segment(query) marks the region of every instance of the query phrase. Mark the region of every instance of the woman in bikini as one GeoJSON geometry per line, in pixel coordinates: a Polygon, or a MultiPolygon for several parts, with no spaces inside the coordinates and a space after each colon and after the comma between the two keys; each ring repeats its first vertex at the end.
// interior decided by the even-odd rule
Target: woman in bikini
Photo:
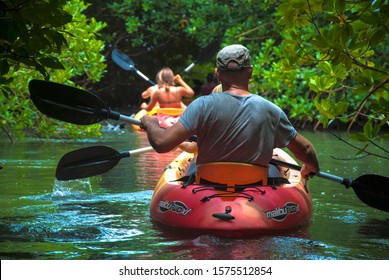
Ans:
{"type": "Polygon", "coordinates": [[[147,90],[143,92],[141,96],[145,99],[149,97],[151,98],[149,104],[143,103],[140,108],[151,111],[158,102],[160,108],[180,108],[187,107],[181,102],[182,96],[188,97],[192,97],[194,93],[193,89],[183,80],[179,74],[175,75],[171,69],[166,67],[160,70],[157,74],[156,78],[157,84],[148,88],[147,90]],[[175,84],[179,84],[179,86],[175,86],[175,84]]]}

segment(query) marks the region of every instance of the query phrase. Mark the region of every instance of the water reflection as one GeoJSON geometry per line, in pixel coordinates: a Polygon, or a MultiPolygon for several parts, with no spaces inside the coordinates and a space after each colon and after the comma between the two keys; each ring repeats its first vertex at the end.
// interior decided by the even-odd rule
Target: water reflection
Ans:
{"type": "Polygon", "coordinates": [[[358,233],[362,234],[363,235],[367,237],[365,238],[383,239],[385,240],[385,244],[389,246],[389,218],[381,220],[377,219],[368,219],[360,223],[359,224],[358,233]]]}
{"type": "Polygon", "coordinates": [[[181,240],[180,244],[171,246],[164,250],[164,254],[155,257],[159,259],[163,259],[172,251],[177,259],[217,260],[224,259],[233,260],[284,259],[307,260],[330,259],[335,259],[331,256],[322,255],[320,250],[328,250],[330,246],[318,241],[314,241],[304,238],[289,236],[261,236],[251,239],[228,239],[217,236],[209,235],[202,235],[192,239],[181,240]]]}
{"type": "MultiPolygon", "coordinates": [[[[145,210],[151,197],[151,191],[147,191],[137,194],[131,193],[118,195],[92,196],[84,196],[74,195],[55,199],[52,204],[28,206],[19,209],[19,215],[7,220],[3,218],[0,227],[1,236],[3,241],[8,240],[43,240],[51,242],[77,242],[100,241],[111,242],[128,240],[136,236],[145,234],[138,226],[147,214],[145,210]],[[142,215],[137,218],[136,215],[142,215]]],[[[22,199],[29,199],[36,202],[36,197],[25,197],[22,199]]],[[[49,196],[39,198],[49,200],[49,196]]]]}

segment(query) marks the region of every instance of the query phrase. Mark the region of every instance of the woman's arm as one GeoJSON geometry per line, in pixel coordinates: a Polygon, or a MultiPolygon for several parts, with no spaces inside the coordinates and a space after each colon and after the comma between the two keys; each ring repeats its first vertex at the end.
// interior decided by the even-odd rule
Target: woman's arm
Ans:
{"type": "Polygon", "coordinates": [[[182,78],[178,73],[174,78],[174,82],[179,84],[182,86],[177,88],[177,89],[181,95],[187,97],[191,97],[194,95],[194,91],[193,90],[182,78]]]}
{"type": "Polygon", "coordinates": [[[157,103],[159,98],[158,92],[156,92],[151,95],[151,97],[150,102],[146,105],[141,106],[141,108],[146,110],[147,111],[151,111],[157,103]]]}
{"type": "Polygon", "coordinates": [[[141,93],[141,95],[142,99],[146,99],[150,98],[153,94],[154,92],[158,90],[158,86],[156,85],[150,87],[149,88],[141,93]]]}

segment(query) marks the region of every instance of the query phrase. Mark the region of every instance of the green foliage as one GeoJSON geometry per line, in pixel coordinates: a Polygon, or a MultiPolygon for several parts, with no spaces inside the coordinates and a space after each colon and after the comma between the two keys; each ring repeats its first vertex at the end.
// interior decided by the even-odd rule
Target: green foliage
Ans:
{"type": "Polygon", "coordinates": [[[380,130],[383,126],[387,126],[388,108],[389,103],[387,83],[389,79],[389,74],[386,60],[389,48],[389,38],[388,34],[389,22],[389,8],[388,1],[353,1],[335,0],[323,1],[289,0],[284,2],[277,8],[280,18],[279,23],[284,27],[281,47],[285,50],[281,58],[286,69],[303,68],[307,71],[315,70],[309,80],[309,89],[315,93],[315,105],[321,116],[321,120],[325,126],[332,120],[337,118],[349,123],[349,129],[357,119],[363,117],[366,123],[362,132],[351,137],[355,139],[367,141],[381,137],[380,130]]]}
{"type": "MultiPolygon", "coordinates": [[[[123,21],[122,28],[117,24],[110,32],[103,37],[136,60],[138,67],[145,73],[151,73],[155,75],[159,68],[167,65],[173,69],[183,69],[194,60],[199,50],[215,39],[219,39],[225,43],[235,42],[249,43],[254,51],[260,38],[255,38],[260,33],[265,34],[268,25],[261,23],[260,19],[264,18],[265,24],[270,15],[267,10],[270,1],[225,0],[221,1],[195,0],[154,1],[150,0],[139,1],[131,0],[117,0],[109,2],[107,12],[123,21]],[[245,34],[253,37],[247,42],[245,34]]],[[[214,60],[207,65],[203,64],[191,70],[190,78],[205,81],[206,74],[214,69],[214,60]]],[[[276,25],[275,20],[271,23],[276,25]]]]}
{"type": "MultiPolygon", "coordinates": [[[[125,23],[127,35],[119,34],[112,40],[119,44],[122,39],[140,52],[157,56],[157,60],[164,60],[168,53],[158,56],[158,50],[169,44],[169,65],[187,63],[185,52],[190,52],[191,42],[202,47],[215,38],[222,39],[223,45],[234,43],[242,43],[250,49],[254,68],[253,78],[249,89],[271,100],[284,109],[293,121],[301,123],[320,121],[326,127],[331,120],[338,119],[352,126],[356,121],[371,122],[378,132],[385,124],[384,120],[388,115],[388,90],[387,83],[389,79],[386,59],[389,47],[388,24],[388,1],[296,0],[239,1],[235,0],[211,1],[202,0],[158,2],[154,1],[117,0],[110,3],[110,11],[121,18],[125,23]]],[[[190,75],[205,74],[196,67],[190,75]]],[[[211,70],[214,64],[210,63],[206,68],[211,70]]]]}
{"type": "MultiPolygon", "coordinates": [[[[37,112],[29,102],[26,87],[29,79],[50,76],[51,80],[73,85],[73,80],[99,81],[104,71],[104,59],[100,53],[104,44],[95,37],[101,30],[104,40],[136,58],[136,62],[143,73],[154,75],[160,67],[168,65],[173,69],[183,69],[194,60],[199,50],[215,39],[222,40],[222,46],[233,43],[242,43],[250,49],[254,68],[250,91],[261,95],[273,101],[288,113],[293,122],[301,124],[321,122],[325,127],[336,119],[349,124],[350,129],[357,121],[362,124],[361,132],[352,137],[367,142],[388,139],[381,131],[387,127],[389,104],[388,88],[389,74],[387,61],[389,46],[389,0],[378,1],[338,0],[230,0],[214,1],[202,0],[144,1],[130,0],[93,1],[90,11],[111,23],[103,30],[104,24],[91,18],[87,19],[82,13],[86,7],[81,0],[21,1],[3,1],[15,9],[7,9],[7,17],[2,18],[0,35],[0,83],[3,94],[0,98],[8,105],[1,109],[2,125],[24,128],[30,126],[37,127],[36,131],[40,135],[47,131],[49,135],[58,133],[49,120],[37,112]],[[42,19],[34,16],[43,9],[48,11],[42,19]]],[[[193,68],[189,77],[203,81],[207,73],[214,69],[214,61],[193,68]]],[[[60,134],[66,130],[69,136],[78,130],[61,124],[60,134]]]]}
{"type": "Polygon", "coordinates": [[[58,60],[56,55],[60,54],[62,46],[67,44],[60,27],[72,21],[72,15],[58,8],[64,5],[67,2],[63,0],[57,0],[48,2],[44,1],[3,1],[2,6],[3,15],[0,19],[2,28],[0,32],[1,60],[1,74],[7,74],[11,66],[19,68],[21,64],[33,67],[43,75],[48,76],[45,67],[57,69],[63,69],[63,65],[58,60]]]}
{"type": "Polygon", "coordinates": [[[28,82],[32,79],[49,79],[63,84],[76,85],[70,80],[78,77],[90,81],[97,82],[103,74],[105,67],[104,58],[100,53],[104,47],[104,43],[96,39],[98,32],[106,25],[93,19],[88,19],[81,13],[88,7],[80,0],[65,1],[61,0],[41,1],[23,1],[3,1],[1,8],[5,16],[1,18],[0,45],[0,70],[3,76],[0,80],[0,87],[3,93],[0,97],[1,104],[0,115],[1,127],[12,132],[15,137],[24,137],[26,132],[42,137],[87,137],[91,135],[99,135],[100,124],[82,128],[47,118],[37,110],[31,101],[28,92],[28,82]]]}

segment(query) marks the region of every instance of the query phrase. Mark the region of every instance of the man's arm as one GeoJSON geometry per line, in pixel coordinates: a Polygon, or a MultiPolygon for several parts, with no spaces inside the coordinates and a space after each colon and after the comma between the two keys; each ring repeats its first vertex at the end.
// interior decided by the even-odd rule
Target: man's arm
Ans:
{"type": "Polygon", "coordinates": [[[302,162],[303,164],[301,171],[302,176],[307,177],[311,177],[320,169],[316,152],[311,142],[298,133],[297,133],[296,137],[292,140],[290,142],[287,147],[295,156],[298,160],[302,162]]]}
{"type": "Polygon", "coordinates": [[[149,142],[154,149],[159,153],[166,153],[172,150],[191,136],[183,125],[178,121],[172,126],[168,129],[162,128],[159,125],[157,117],[145,116],[140,119],[142,124],[142,128],[146,130],[149,142]]]}

